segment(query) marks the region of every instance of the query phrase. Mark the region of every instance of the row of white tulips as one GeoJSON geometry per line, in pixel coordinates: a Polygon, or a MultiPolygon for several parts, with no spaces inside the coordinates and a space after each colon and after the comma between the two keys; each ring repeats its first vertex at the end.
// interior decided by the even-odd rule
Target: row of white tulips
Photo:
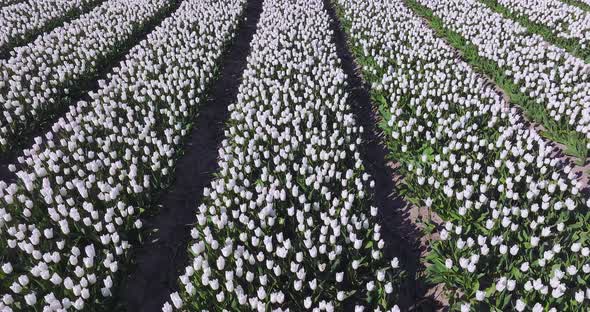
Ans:
{"type": "MultiPolygon", "coordinates": [[[[575,311],[590,304],[590,277],[590,243],[587,239],[588,221],[587,207],[580,193],[582,185],[574,177],[569,164],[553,156],[555,151],[516,113],[490,83],[478,75],[441,39],[400,0],[372,0],[361,3],[353,0],[338,0],[343,18],[347,23],[353,49],[363,67],[364,77],[372,83],[372,90],[380,103],[384,129],[392,157],[400,162],[410,198],[434,211],[444,220],[439,241],[433,243],[428,259],[430,276],[433,281],[444,283],[453,309],[465,311],[575,311]]],[[[477,24],[475,18],[463,27],[477,24]]]]}
{"type": "Polygon", "coordinates": [[[179,278],[180,292],[174,292],[162,310],[200,311],[215,307],[220,311],[400,311],[394,303],[399,281],[398,260],[384,258],[384,242],[376,217],[378,208],[370,206],[373,180],[365,171],[359,153],[361,127],[356,126],[348,101],[345,78],[332,40],[329,19],[321,0],[265,0],[236,102],[228,107],[231,114],[219,152],[219,171],[209,187],[204,190],[204,199],[197,210],[197,221],[191,233],[190,262],[179,278]]]}
{"type": "Polygon", "coordinates": [[[0,183],[0,290],[0,311],[57,311],[90,309],[113,294],[119,278],[118,271],[124,267],[128,252],[142,226],[141,211],[154,207],[153,194],[166,187],[184,138],[187,134],[195,113],[216,73],[216,66],[226,45],[233,37],[244,7],[245,0],[185,0],[176,12],[139,43],[109,76],[109,80],[100,82],[101,90],[90,94],[91,102],[80,101],[41,138],[18,159],[24,169],[17,171],[18,181],[14,184],[0,183]]]}
{"type": "Polygon", "coordinates": [[[577,41],[582,48],[586,49],[590,47],[590,12],[585,11],[575,6],[567,4],[561,1],[557,0],[498,0],[498,3],[504,6],[512,13],[517,15],[526,17],[533,22],[539,24],[546,26],[552,30],[554,34],[563,39],[573,39],[577,41]]]}
{"type": "Polygon", "coordinates": [[[3,7],[11,5],[22,1],[24,0],[0,0],[0,7],[3,7]]]}
{"type": "Polygon", "coordinates": [[[18,45],[23,44],[37,34],[42,33],[53,26],[66,20],[70,17],[84,12],[86,8],[102,0],[29,0],[23,2],[4,7],[0,9],[0,54],[6,54],[9,50],[18,45]]]}
{"type": "Polygon", "coordinates": [[[119,50],[128,42],[147,24],[170,6],[170,0],[109,0],[88,13],[38,38],[28,45],[16,48],[12,57],[5,60],[0,60],[0,101],[2,113],[0,117],[0,152],[10,149],[17,142],[22,139],[21,132],[38,127],[42,121],[47,120],[60,109],[72,105],[70,94],[90,79],[94,79],[95,74],[110,62],[114,55],[124,52],[119,50]]]}
{"type": "Polygon", "coordinates": [[[434,15],[442,19],[444,26],[456,32],[477,47],[479,55],[497,64],[512,81],[520,87],[520,91],[526,94],[542,107],[544,107],[549,117],[559,123],[562,130],[576,131],[586,138],[587,147],[590,148],[590,65],[559,48],[545,42],[541,36],[529,34],[525,28],[516,22],[506,19],[477,0],[416,0],[421,4],[430,9],[434,15]]]}

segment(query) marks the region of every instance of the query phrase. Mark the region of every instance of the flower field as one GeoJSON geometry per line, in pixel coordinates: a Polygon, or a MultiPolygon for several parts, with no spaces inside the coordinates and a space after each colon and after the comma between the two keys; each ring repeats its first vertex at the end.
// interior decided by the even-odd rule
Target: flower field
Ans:
{"type": "Polygon", "coordinates": [[[505,18],[477,0],[461,1],[416,0],[441,21],[443,27],[451,30],[474,46],[474,53],[496,65],[499,71],[494,78],[501,80],[510,80],[511,85],[516,85],[519,96],[528,98],[522,106],[531,115],[545,126],[550,137],[566,145],[572,154],[584,159],[588,154],[590,134],[588,105],[590,97],[590,65],[560,48],[545,42],[541,36],[528,33],[525,28],[516,22],[505,18]]]}
{"type": "Polygon", "coordinates": [[[590,55],[590,14],[577,6],[558,1],[535,1],[527,2],[523,1],[503,0],[498,1],[497,0],[483,2],[498,12],[516,20],[524,25],[528,30],[539,34],[549,41],[553,42],[571,53],[583,59],[589,60],[590,55]]]}
{"type": "Polygon", "coordinates": [[[590,3],[579,0],[0,0],[0,305],[0,311],[585,311],[590,310],[590,227],[587,159],[590,151],[590,3]],[[404,205],[377,199],[384,185],[393,185],[386,192],[404,205]],[[387,155],[376,158],[366,154],[379,148],[387,155]],[[199,190],[189,188],[190,180],[199,179],[199,190]],[[393,219],[420,230],[407,231],[393,219]],[[164,272],[149,275],[146,265],[164,272]]]}
{"type": "MultiPolygon", "coordinates": [[[[399,309],[392,303],[396,287],[398,260],[383,258],[384,241],[380,236],[380,226],[376,221],[377,209],[363,202],[371,196],[371,177],[365,173],[357,148],[360,128],[356,126],[348,105],[343,74],[331,40],[327,17],[321,1],[264,0],[262,13],[236,103],[229,108],[231,115],[225,132],[226,136],[219,151],[220,167],[217,177],[205,191],[205,201],[198,207],[197,222],[191,232],[191,262],[180,277],[182,298],[176,293],[171,295],[174,308],[186,306],[199,310],[216,301],[219,308],[238,310],[248,307],[257,310],[289,308],[295,310],[316,309],[343,310],[345,298],[358,310],[365,306],[386,311],[399,309]]],[[[163,310],[172,310],[168,303],[163,310]]]]}
{"type": "Polygon", "coordinates": [[[578,279],[577,273],[590,271],[584,255],[590,251],[577,231],[586,227],[585,204],[580,193],[581,186],[569,174],[571,167],[567,162],[552,158],[553,150],[534,130],[528,128],[521,119],[484,79],[478,77],[468,65],[457,58],[453,50],[424,25],[422,21],[401,3],[377,2],[364,8],[349,1],[339,1],[345,19],[349,21],[351,38],[372,84],[383,118],[382,126],[388,138],[387,142],[393,157],[401,162],[409,195],[441,216],[445,223],[427,261],[433,265],[428,268],[433,279],[443,283],[452,291],[452,301],[467,311],[470,305],[478,310],[490,305],[498,310],[552,307],[556,305],[573,309],[587,298],[584,279],[578,279]],[[383,15],[396,7],[398,15],[383,15]],[[381,24],[370,24],[369,20],[388,21],[381,24]],[[399,53],[388,56],[386,47],[399,53]]]}
{"type": "Polygon", "coordinates": [[[18,183],[1,185],[3,225],[2,239],[3,281],[9,291],[3,299],[7,307],[17,308],[50,306],[54,309],[83,309],[88,304],[96,304],[101,298],[109,297],[120,265],[128,253],[135,230],[142,228],[141,213],[150,206],[151,195],[166,186],[169,174],[187,131],[190,119],[197,109],[209,82],[215,74],[215,65],[239,18],[242,1],[233,1],[226,13],[208,1],[187,1],[146,38],[129,52],[128,57],[115,68],[108,81],[103,81],[99,90],[90,94],[91,102],[80,101],[41,138],[19,158],[18,183]]]}
{"type": "Polygon", "coordinates": [[[15,4],[23,1],[21,0],[4,0],[0,1],[0,8],[2,7],[9,6],[13,4],[15,4]]]}
{"type": "Polygon", "coordinates": [[[537,5],[515,1],[499,1],[499,4],[503,5],[516,14],[527,17],[533,22],[547,26],[555,34],[559,37],[565,39],[574,39],[578,41],[582,49],[587,49],[590,38],[588,33],[589,31],[588,19],[590,16],[587,12],[577,7],[556,1],[550,1],[542,2],[537,5]]]}
{"type": "Polygon", "coordinates": [[[145,24],[169,7],[170,3],[163,0],[120,0],[106,2],[83,16],[38,38],[28,45],[16,48],[9,59],[0,60],[0,88],[2,93],[3,111],[0,117],[0,151],[8,149],[17,143],[26,131],[51,118],[53,114],[71,102],[73,93],[83,92],[88,80],[96,78],[95,73],[108,64],[124,45],[133,39],[145,24]]]}
{"type": "Polygon", "coordinates": [[[0,55],[6,56],[12,48],[25,43],[35,36],[48,30],[72,17],[77,16],[91,6],[101,1],[74,1],[70,0],[64,1],[34,1],[32,0],[5,7],[0,10],[1,31],[0,38],[0,55]]]}

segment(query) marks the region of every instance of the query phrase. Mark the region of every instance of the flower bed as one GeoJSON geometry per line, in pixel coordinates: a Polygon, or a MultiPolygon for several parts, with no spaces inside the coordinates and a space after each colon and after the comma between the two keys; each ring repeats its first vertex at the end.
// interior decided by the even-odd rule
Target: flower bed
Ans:
{"type": "Polygon", "coordinates": [[[0,0],[0,8],[3,7],[11,5],[22,1],[24,0],[0,0]]]}
{"type": "Polygon", "coordinates": [[[492,0],[493,3],[499,4],[506,8],[510,13],[516,16],[525,18],[536,24],[542,25],[548,29],[559,38],[577,43],[582,50],[588,50],[582,52],[586,57],[590,57],[590,44],[590,12],[587,12],[575,6],[556,0],[532,0],[527,1],[509,0],[492,0]]]}
{"type": "Polygon", "coordinates": [[[103,302],[112,295],[120,277],[119,271],[124,270],[131,245],[137,241],[143,210],[154,211],[154,196],[168,185],[176,159],[181,152],[183,139],[189,132],[195,114],[216,74],[218,63],[227,44],[233,37],[245,6],[245,0],[186,0],[178,10],[138,44],[109,76],[109,81],[100,81],[100,91],[90,94],[91,102],[80,101],[41,138],[18,159],[24,169],[17,172],[18,182],[10,185],[0,182],[0,311],[16,311],[50,309],[83,310],[105,310],[103,302]]]}
{"type": "Polygon", "coordinates": [[[587,241],[588,222],[587,205],[569,164],[555,156],[555,151],[509,106],[488,81],[480,77],[464,62],[458,59],[456,53],[399,0],[393,1],[371,0],[362,3],[350,0],[337,0],[337,4],[346,29],[350,36],[352,49],[363,69],[364,78],[372,84],[372,92],[382,116],[382,126],[392,158],[400,163],[408,199],[437,213],[444,221],[439,240],[434,242],[427,258],[429,279],[437,283],[444,283],[453,310],[492,311],[522,310],[545,311],[575,311],[590,300],[588,282],[590,246],[587,241]]]}
{"type": "Polygon", "coordinates": [[[0,56],[6,56],[10,50],[16,46],[26,43],[37,35],[51,29],[56,25],[60,24],[84,12],[102,0],[29,0],[0,9],[0,56]]]}
{"type": "Polygon", "coordinates": [[[345,77],[333,41],[328,17],[321,0],[265,0],[236,102],[229,107],[230,117],[219,153],[219,170],[210,187],[204,190],[204,199],[197,211],[197,222],[191,232],[192,240],[189,249],[190,262],[179,278],[180,292],[174,292],[162,310],[198,311],[214,307],[231,311],[310,311],[399,311],[395,303],[400,280],[397,258],[387,260],[383,253],[384,243],[377,220],[377,208],[370,206],[374,181],[365,171],[358,150],[362,128],[357,126],[347,100],[345,77]]]}
{"type": "Polygon", "coordinates": [[[539,35],[532,35],[518,23],[508,20],[476,0],[454,0],[450,1],[428,0],[408,0],[408,3],[418,3],[422,8],[413,7],[437,18],[436,27],[441,27],[452,32],[447,35],[465,50],[468,58],[476,60],[472,63],[488,74],[518,102],[535,121],[542,123],[546,130],[545,134],[550,138],[566,145],[568,152],[579,157],[584,162],[590,147],[590,107],[586,104],[590,102],[590,66],[562,49],[549,44],[539,35]]]}
{"type": "Polygon", "coordinates": [[[2,113],[0,117],[0,152],[4,152],[13,148],[22,146],[27,134],[41,126],[44,121],[51,120],[55,113],[73,104],[71,99],[84,91],[89,83],[96,78],[96,74],[115,57],[126,51],[125,46],[130,44],[145,25],[158,19],[172,4],[167,0],[110,0],[77,19],[39,37],[30,44],[15,49],[11,58],[0,61],[0,102],[2,106],[2,113]]]}

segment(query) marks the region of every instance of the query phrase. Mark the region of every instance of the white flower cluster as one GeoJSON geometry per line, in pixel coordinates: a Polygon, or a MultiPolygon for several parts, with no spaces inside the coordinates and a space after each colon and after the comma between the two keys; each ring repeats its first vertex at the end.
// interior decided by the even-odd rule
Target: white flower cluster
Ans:
{"type": "Polygon", "coordinates": [[[347,307],[356,311],[400,311],[393,303],[399,283],[398,259],[386,260],[383,253],[384,243],[376,217],[378,209],[369,205],[374,181],[365,171],[358,150],[362,128],[356,125],[347,100],[345,77],[333,41],[328,17],[321,0],[265,0],[236,102],[229,107],[231,115],[219,153],[219,172],[210,187],[205,189],[203,203],[198,207],[197,222],[191,232],[190,263],[180,277],[180,293],[174,292],[162,311],[183,310],[189,311],[210,309],[230,311],[342,311],[347,307]]]}
{"type": "Polygon", "coordinates": [[[546,26],[552,30],[558,37],[566,39],[573,39],[577,41],[583,49],[590,48],[590,12],[585,11],[575,6],[567,4],[558,0],[496,0],[514,14],[527,17],[532,22],[546,26]]]}
{"type": "Polygon", "coordinates": [[[99,2],[101,0],[30,0],[15,4],[0,9],[0,54],[4,54],[15,46],[23,43],[27,40],[51,27],[51,26],[66,20],[70,16],[79,14],[92,5],[99,2]]]}
{"type": "MultiPolygon", "coordinates": [[[[580,193],[581,183],[575,180],[570,165],[554,156],[554,150],[516,114],[487,81],[479,76],[464,62],[458,59],[455,52],[404,5],[403,0],[372,0],[361,3],[353,0],[338,0],[343,17],[348,22],[352,43],[363,65],[365,78],[371,81],[373,90],[380,99],[385,131],[392,156],[401,162],[410,197],[436,212],[445,222],[440,234],[441,240],[432,244],[430,275],[435,281],[444,282],[451,292],[450,297],[459,302],[457,309],[481,311],[531,310],[536,311],[573,311],[589,303],[590,244],[587,240],[587,208],[580,193]]],[[[474,18],[469,25],[475,25],[478,21],[474,18]]]]}
{"type": "Polygon", "coordinates": [[[479,55],[496,63],[513,82],[520,87],[520,91],[526,94],[545,109],[549,118],[559,124],[561,130],[576,131],[586,138],[586,145],[590,149],[590,65],[559,48],[545,42],[541,36],[529,34],[526,29],[516,22],[506,19],[477,0],[418,0],[418,2],[430,9],[435,15],[443,20],[444,26],[456,32],[477,47],[479,55]]]}
{"type": "Polygon", "coordinates": [[[14,55],[6,60],[0,60],[0,102],[2,106],[2,113],[0,117],[0,151],[9,149],[13,143],[17,142],[22,131],[35,128],[56,110],[72,104],[69,96],[72,90],[76,90],[86,79],[94,78],[94,74],[104,66],[115,55],[119,53],[120,46],[129,40],[159,13],[164,11],[171,4],[166,0],[110,0],[77,19],[39,37],[31,43],[13,50],[14,55]]]}
{"type": "Polygon", "coordinates": [[[153,207],[152,195],[165,186],[195,112],[216,72],[216,65],[234,34],[243,11],[245,0],[186,0],[172,16],[166,19],[143,41],[131,50],[127,58],[114,69],[107,82],[100,81],[101,89],[95,93],[90,93],[91,103],[79,101],[65,117],[56,122],[44,138],[36,138],[36,143],[18,159],[24,168],[16,173],[19,182],[10,185],[0,182],[0,264],[3,289],[0,295],[0,311],[49,311],[82,310],[111,295],[118,279],[117,271],[125,265],[127,251],[142,225],[140,217],[142,209],[153,207]]]}
{"type": "Polygon", "coordinates": [[[24,0],[0,0],[0,8],[3,7],[11,5],[22,1],[24,0]]]}

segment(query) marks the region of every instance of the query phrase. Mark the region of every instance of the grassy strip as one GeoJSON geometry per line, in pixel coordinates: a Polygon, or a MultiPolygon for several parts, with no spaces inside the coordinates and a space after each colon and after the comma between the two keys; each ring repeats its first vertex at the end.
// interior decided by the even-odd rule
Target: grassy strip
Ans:
{"type": "Polygon", "coordinates": [[[578,0],[560,0],[564,3],[574,6],[576,6],[586,11],[590,12],[590,5],[578,0]]]}
{"type": "Polygon", "coordinates": [[[566,121],[558,122],[551,118],[549,113],[544,106],[535,102],[535,99],[520,91],[520,87],[512,81],[496,63],[485,58],[479,55],[477,47],[457,33],[445,27],[442,20],[433,14],[431,10],[421,5],[415,0],[405,0],[407,5],[417,14],[425,18],[431,28],[440,36],[445,39],[451,46],[460,51],[465,61],[471,65],[476,71],[486,75],[496,83],[504,92],[508,96],[510,103],[523,109],[526,117],[532,121],[542,124],[545,129],[539,133],[548,139],[564,145],[565,147],[564,152],[569,155],[577,157],[578,164],[585,164],[588,153],[587,145],[588,141],[585,136],[571,128],[566,121]]]}
{"type": "Polygon", "coordinates": [[[539,35],[545,40],[564,49],[571,54],[583,60],[587,63],[590,63],[590,49],[584,49],[575,38],[570,39],[562,38],[555,34],[551,28],[534,22],[524,15],[519,15],[512,12],[509,9],[502,5],[496,0],[478,0],[481,2],[490,8],[490,9],[508,19],[514,20],[526,28],[531,33],[539,35]]]}

